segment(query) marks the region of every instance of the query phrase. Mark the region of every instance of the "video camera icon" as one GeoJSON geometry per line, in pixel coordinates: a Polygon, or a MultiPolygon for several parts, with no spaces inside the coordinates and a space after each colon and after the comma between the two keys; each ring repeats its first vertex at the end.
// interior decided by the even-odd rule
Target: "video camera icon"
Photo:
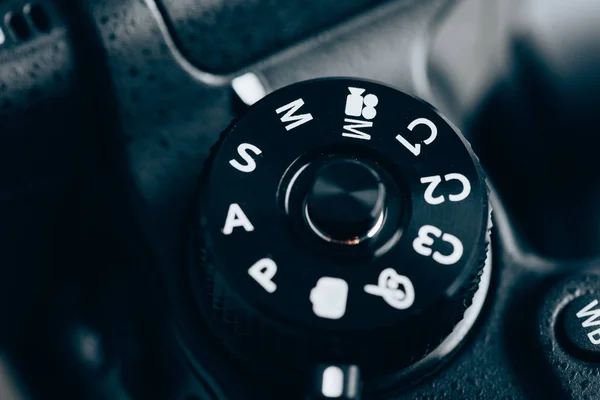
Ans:
{"type": "Polygon", "coordinates": [[[414,286],[408,277],[398,274],[393,268],[384,269],[379,276],[377,285],[365,285],[364,289],[366,293],[382,297],[384,301],[394,308],[402,310],[410,308],[414,302],[415,296],[414,286]]]}
{"type": "Polygon", "coordinates": [[[347,97],[345,109],[345,113],[347,116],[358,117],[362,116],[365,120],[371,120],[376,117],[377,112],[375,108],[379,101],[378,97],[373,94],[369,94],[362,96],[366,89],[353,87],[347,87],[350,93],[347,97]]]}

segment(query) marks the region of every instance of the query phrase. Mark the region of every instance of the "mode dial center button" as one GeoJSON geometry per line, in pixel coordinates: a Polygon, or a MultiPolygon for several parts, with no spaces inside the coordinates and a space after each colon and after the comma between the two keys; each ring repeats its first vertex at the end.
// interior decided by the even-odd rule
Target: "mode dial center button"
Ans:
{"type": "Polygon", "coordinates": [[[386,188],[379,175],[375,170],[363,162],[350,158],[345,158],[329,162],[316,171],[315,178],[305,199],[304,214],[307,224],[318,236],[328,241],[349,244],[357,244],[376,235],[381,229],[384,222],[386,203],[386,188]]]}

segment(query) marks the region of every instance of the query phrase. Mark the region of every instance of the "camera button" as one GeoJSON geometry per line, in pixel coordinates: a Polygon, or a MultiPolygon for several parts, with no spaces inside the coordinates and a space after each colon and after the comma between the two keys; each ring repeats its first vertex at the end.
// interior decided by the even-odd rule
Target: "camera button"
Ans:
{"type": "Polygon", "coordinates": [[[564,340],[564,344],[572,354],[586,361],[600,361],[600,293],[588,293],[575,298],[564,308],[559,325],[562,331],[560,333],[564,340]]]}

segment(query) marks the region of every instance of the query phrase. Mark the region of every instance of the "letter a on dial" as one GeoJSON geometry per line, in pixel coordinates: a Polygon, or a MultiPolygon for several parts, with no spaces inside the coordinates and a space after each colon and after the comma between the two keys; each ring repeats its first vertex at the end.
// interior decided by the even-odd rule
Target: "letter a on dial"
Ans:
{"type": "Polygon", "coordinates": [[[224,235],[230,235],[236,227],[243,227],[246,231],[250,232],[254,230],[254,228],[252,224],[240,207],[237,203],[232,203],[229,208],[224,227],[222,231],[224,235]]]}

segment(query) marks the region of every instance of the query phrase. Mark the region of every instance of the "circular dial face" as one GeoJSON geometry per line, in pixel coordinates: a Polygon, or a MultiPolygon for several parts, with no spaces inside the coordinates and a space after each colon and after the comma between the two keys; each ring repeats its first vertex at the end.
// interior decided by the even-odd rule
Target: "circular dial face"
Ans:
{"type": "Polygon", "coordinates": [[[300,83],[276,92],[262,100],[227,130],[207,164],[201,183],[199,224],[206,259],[219,273],[230,290],[249,307],[265,318],[307,332],[356,332],[391,327],[403,327],[416,316],[429,313],[434,320],[441,307],[471,282],[485,254],[488,219],[488,194],[483,175],[469,146],[453,127],[429,105],[395,89],[372,82],[349,79],[328,79],[300,83]],[[335,221],[340,221],[346,214],[348,221],[336,228],[335,221]]]}
{"type": "Polygon", "coordinates": [[[310,190],[305,199],[306,203],[304,210],[306,221],[314,232],[326,241],[350,244],[358,244],[362,241],[375,236],[384,224],[385,218],[386,197],[385,184],[376,172],[363,163],[351,158],[347,157],[328,162],[316,171],[310,190]]]}

